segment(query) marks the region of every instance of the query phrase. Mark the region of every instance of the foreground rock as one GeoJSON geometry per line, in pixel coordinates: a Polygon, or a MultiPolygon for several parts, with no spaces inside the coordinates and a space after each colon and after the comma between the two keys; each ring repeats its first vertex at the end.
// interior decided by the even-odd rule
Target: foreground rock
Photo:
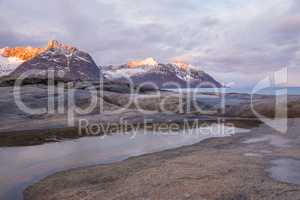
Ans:
{"type": "Polygon", "coordinates": [[[115,199],[130,199],[134,200],[147,199],[188,199],[199,200],[203,199],[216,200],[249,199],[282,200],[298,200],[300,196],[300,185],[294,184],[292,175],[299,178],[300,172],[298,167],[290,168],[289,171],[281,170],[282,174],[276,174],[277,170],[273,171],[270,164],[279,159],[288,158],[295,161],[300,159],[299,119],[292,119],[289,124],[289,132],[285,135],[280,134],[264,125],[253,129],[250,133],[237,135],[232,137],[216,139],[210,139],[196,145],[138,157],[114,164],[97,166],[58,173],[37,183],[25,190],[24,194],[25,200],[70,199],[74,200],[81,199],[92,200],[101,199],[106,200],[115,199]],[[277,176],[282,177],[289,177],[290,179],[283,180],[272,179],[277,176]]]}
{"type": "MultiPolygon", "coordinates": [[[[147,123],[182,123],[190,120],[209,121],[216,121],[219,119],[223,119],[231,121],[250,120],[248,119],[257,120],[256,116],[253,112],[249,95],[233,94],[227,94],[225,97],[225,110],[222,109],[221,98],[215,94],[203,94],[199,93],[195,98],[190,98],[188,94],[182,94],[173,92],[148,90],[147,88],[137,91],[131,91],[130,85],[119,83],[111,82],[107,81],[100,85],[99,82],[78,82],[70,87],[64,88],[62,93],[55,92],[49,95],[45,83],[25,85],[21,87],[20,97],[25,105],[32,109],[43,108],[47,108],[49,99],[53,99],[55,103],[60,109],[64,108],[65,112],[61,114],[57,112],[57,108],[54,113],[50,113],[32,114],[24,112],[17,106],[14,94],[14,89],[12,86],[0,87],[0,146],[31,145],[71,138],[75,138],[89,135],[79,128],[80,124],[80,120],[86,120],[91,124],[97,124],[105,127],[105,130],[100,130],[97,135],[104,134],[108,131],[114,132],[115,129],[110,127],[110,124],[122,126],[125,124],[136,125],[147,123]],[[79,108],[84,109],[90,104],[91,98],[91,91],[96,91],[93,95],[97,97],[97,104],[92,111],[85,115],[74,114],[74,125],[70,126],[68,124],[69,110],[73,111],[71,106],[68,106],[68,95],[75,90],[71,95],[74,102],[79,108]],[[64,101],[58,105],[61,100],[64,101]]],[[[254,107],[257,112],[268,117],[273,117],[275,113],[275,96],[255,96],[254,107]]],[[[288,101],[288,117],[300,117],[300,96],[289,96],[288,101]]]]}

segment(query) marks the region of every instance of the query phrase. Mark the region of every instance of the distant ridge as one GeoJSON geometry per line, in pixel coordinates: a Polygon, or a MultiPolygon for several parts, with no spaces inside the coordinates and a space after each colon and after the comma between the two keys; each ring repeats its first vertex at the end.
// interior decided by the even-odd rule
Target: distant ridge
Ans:
{"type": "Polygon", "coordinates": [[[128,77],[135,85],[143,84],[147,82],[151,82],[160,88],[172,88],[176,87],[185,88],[200,87],[205,88],[222,87],[222,85],[212,77],[208,74],[201,70],[197,67],[191,65],[180,61],[176,61],[170,64],[163,64],[159,63],[154,59],[150,57],[142,60],[129,61],[127,64],[118,66],[104,66],[102,67],[104,75],[107,79],[114,80],[123,81],[127,81],[128,77]],[[166,85],[169,83],[173,83],[173,85],[166,85]]]}

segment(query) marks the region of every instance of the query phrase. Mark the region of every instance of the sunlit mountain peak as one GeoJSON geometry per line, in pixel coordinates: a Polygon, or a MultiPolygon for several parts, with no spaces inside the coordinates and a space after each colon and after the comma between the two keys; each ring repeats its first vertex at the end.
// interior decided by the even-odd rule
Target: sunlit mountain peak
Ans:
{"type": "Polygon", "coordinates": [[[16,58],[20,60],[26,61],[31,59],[38,55],[46,50],[45,48],[41,48],[25,47],[17,47],[13,48],[5,47],[7,48],[3,48],[0,52],[0,55],[4,57],[11,58],[16,58]]]}
{"type": "Polygon", "coordinates": [[[0,55],[4,57],[18,59],[18,60],[27,61],[32,59],[38,55],[50,49],[62,49],[69,53],[72,53],[77,50],[76,48],[68,45],[63,44],[56,40],[49,40],[48,43],[47,47],[40,48],[30,47],[32,46],[22,47],[15,47],[9,48],[11,47],[6,47],[2,49],[0,49],[0,55]]]}
{"type": "Polygon", "coordinates": [[[187,70],[191,65],[179,60],[177,60],[174,62],[172,63],[182,69],[187,70]]]}
{"type": "Polygon", "coordinates": [[[141,66],[154,66],[158,65],[158,63],[154,58],[150,57],[148,58],[147,58],[143,60],[141,60],[129,61],[127,65],[129,66],[127,67],[133,68],[141,66]]]}

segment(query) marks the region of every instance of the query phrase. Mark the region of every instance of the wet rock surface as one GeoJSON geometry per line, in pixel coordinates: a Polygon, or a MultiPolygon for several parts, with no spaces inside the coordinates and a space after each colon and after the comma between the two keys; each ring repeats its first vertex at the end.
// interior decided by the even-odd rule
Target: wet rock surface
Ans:
{"type": "MultiPolygon", "coordinates": [[[[191,98],[188,93],[179,93],[167,91],[160,91],[147,88],[143,88],[139,90],[126,84],[118,82],[104,81],[101,85],[99,81],[93,82],[87,81],[73,83],[70,87],[66,84],[61,93],[55,92],[50,94],[46,84],[31,84],[23,85],[20,89],[19,96],[23,104],[32,109],[48,108],[49,98],[55,102],[55,113],[50,113],[32,114],[22,111],[16,103],[16,95],[17,90],[12,86],[0,87],[0,146],[25,145],[40,144],[50,140],[48,138],[74,138],[78,137],[78,124],[81,119],[86,119],[91,123],[95,123],[105,125],[111,123],[121,123],[122,120],[130,124],[139,124],[147,121],[150,123],[181,123],[185,121],[197,120],[204,121],[214,121],[221,119],[234,121],[253,120],[257,120],[252,110],[250,96],[241,94],[226,94],[224,97],[225,106],[223,111],[222,106],[222,96],[215,94],[207,94],[199,93],[191,98]],[[75,124],[70,127],[67,122],[69,116],[67,112],[70,108],[68,97],[70,94],[76,106],[83,109],[90,105],[92,96],[97,96],[97,103],[93,110],[88,114],[82,115],[74,115],[75,124]],[[56,111],[60,108],[66,111],[60,114],[56,111]]],[[[254,109],[262,115],[269,116],[274,116],[275,101],[275,97],[270,96],[256,95],[254,103],[254,109]]],[[[288,117],[300,117],[300,96],[288,96],[288,117]]]]}
{"type": "Polygon", "coordinates": [[[273,160],[272,163],[273,166],[268,170],[273,178],[279,181],[285,182],[288,183],[300,185],[300,160],[285,158],[280,158],[282,159],[273,160]]]}
{"type": "Polygon", "coordinates": [[[195,145],[129,159],[123,162],[107,165],[101,165],[58,173],[43,180],[30,187],[23,193],[26,200],[43,199],[149,199],[212,199],[216,200],[223,199],[277,199],[296,200],[300,198],[300,186],[298,182],[299,173],[298,166],[300,157],[299,132],[295,132],[299,127],[300,119],[289,119],[289,130],[287,134],[283,135],[265,125],[252,129],[250,133],[237,135],[232,137],[215,139],[210,139],[195,145]],[[278,136],[288,142],[288,146],[274,145],[271,140],[256,139],[267,135],[278,136]]]}
{"type": "MultiPolygon", "coordinates": [[[[238,135],[228,138],[210,139],[196,145],[130,159],[120,163],[90,167],[56,174],[28,188],[24,193],[25,199],[145,199],[267,199],[300,199],[300,189],[297,183],[300,140],[299,139],[299,96],[288,96],[289,131],[285,136],[264,125],[253,129],[253,124],[257,125],[258,121],[252,110],[250,96],[245,94],[225,94],[225,110],[221,111],[220,94],[200,93],[195,98],[189,98],[188,94],[182,94],[174,92],[153,90],[146,88],[140,91],[132,91],[129,85],[118,82],[107,81],[101,85],[97,82],[86,81],[73,84],[64,88],[62,93],[53,92],[49,94],[45,83],[22,85],[20,92],[20,97],[25,105],[34,109],[47,107],[49,99],[53,99],[56,103],[63,99],[62,103],[55,106],[64,106],[68,109],[69,105],[66,97],[74,90],[73,96],[77,106],[83,109],[90,104],[91,95],[97,96],[98,101],[93,111],[86,115],[74,115],[75,126],[67,126],[68,113],[34,114],[22,112],[16,104],[14,86],[0,87],[0,146],[33,145],[49,142],[55,142],[65,139],[86,136],[78,134],[78,124],[81,119],[86,119],[91,123],[107,125],[126,121],[130,124],[138,125],[148,120],[150,124],[171,123],[181,124],[186,121],[209,121],[213,122],[219,119],[233,121],[238,125],[252,127],[251,132],[243,135],[238,135]],[[283,164],[286,162],[291,164],[292,168],[283,164]],[[206,110],[215,111],[210,113],[206,110]]],[[[271,96],[257,95],[254,101],[254,107],[256,111],[265,116],[274,116],[275,97],[271,96]]]]}

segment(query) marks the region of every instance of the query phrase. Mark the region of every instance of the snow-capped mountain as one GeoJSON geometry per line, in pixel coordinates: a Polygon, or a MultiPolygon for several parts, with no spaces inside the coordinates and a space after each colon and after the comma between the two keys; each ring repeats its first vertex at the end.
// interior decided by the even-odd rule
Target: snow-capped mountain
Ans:
{"type": "Polygon", "coordinates": [[[54,71],[54,78],[67,80],[71,81],[78,80],[98,80],[101,76],[101,71],[92,58],[89,54],[79,50],[77,48],[60,43],[54,40],[48,42],[48,46],[45,48],[31,48],[27,47],[23,48],[6,48],[3,50],[1,55],[6,59],[16,58],[21,61],[19,62],[19,66],[16,65],[15,68],[11,67],[12,71],[6,75],[13,77],[17,77],[21,75],[30,70],[35,70],[37,71],[29,75],[30,78],[47,78],[47,71],[49,70],[54,71]]]}
{"type": "Polygon", "coordinates": [[[0,56],[0,77],[9,75],[10,74],[19,66],[25,61],[23,60],[22,60],[16,57],[6,57],[0,56]]]}
{"type": "Polygon", "coordinates": [[[137,85],[142,84],[146,84],[150,86],[153,84],[159,88],[174,88],[178,87],[183,88],[188,88],[203,87],[201,88],[221,87],[221,84],[218,82],[208,74],[191,65],[181,62],[176,62],[169,64],[160,64],[152,58],[148,58],[140,61],[131,61],[127,63],[129,64],[118,66],[104,66],[102,67],[104,75],[107,79],[113,80],[124,81],[131,81],[137,85]]]}
{"type": "Polygon", "coordinates": [[[18,47],[12,48],[6,47],[1,49],[0,50],[0,77],[2,76],[6,76],[10,74],[19,66],[26,61],[27,61],[33,58],[39,54],[47,50],[47,48],[43,48],[23,47],[18,47]]]}
{"type": "Polygon", "coordinates": [[[176,88],[213,87],[221,87],[221,84],[208,74],[196,67],[182,62],[176,62],[169,64],[160,64],[154,58],[149,58],[142,60],[131,61],[124,65],[118,66],[108,66],[98,67],[92,58],[89,54],[71,46],[65,45],[54,40],[55,41],[49,41],[47,47],[43,48],[22,47],[12,48],[5,48],[0,51],[0,76],[8,76],[14,79],[25,73],[33,72],[26,76],[29,78],[48,79],[49,75],[47,72],[54,72],[54,79],[70,81],[85,80],[98,80],[102,77],[101,70],[102,68],[105,77],[110,80],[115,81],[131,83],[135,85],[147,85],[159,88],[176,88]]]}

